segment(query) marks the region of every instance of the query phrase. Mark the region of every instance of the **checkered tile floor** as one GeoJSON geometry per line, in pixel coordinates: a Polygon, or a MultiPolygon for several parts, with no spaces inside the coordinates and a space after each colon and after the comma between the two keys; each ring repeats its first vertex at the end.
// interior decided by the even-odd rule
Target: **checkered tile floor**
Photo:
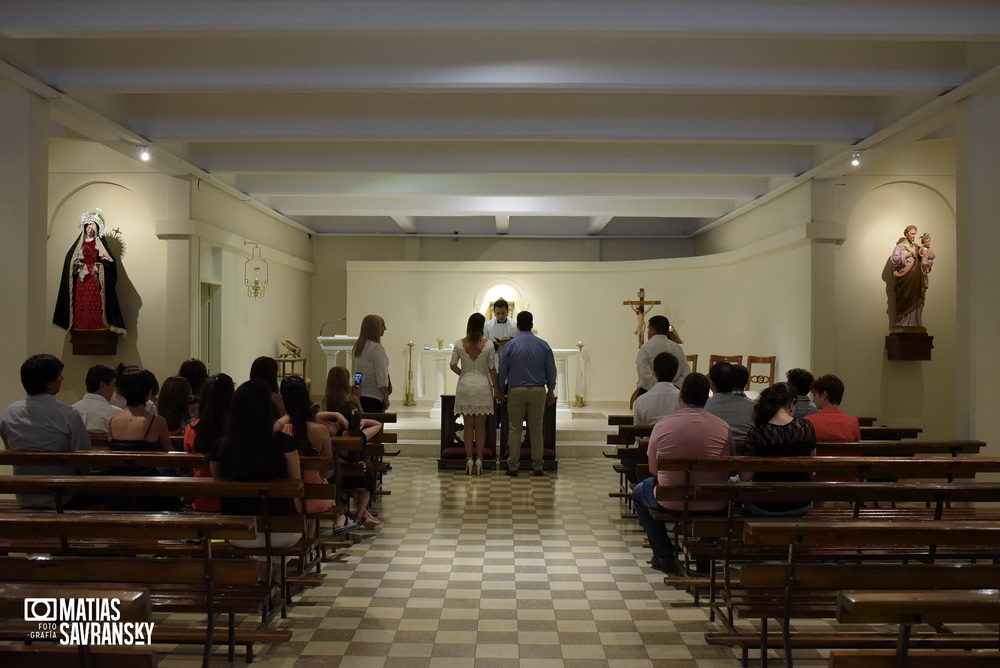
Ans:
{"type": "MultiPolygon", "coordinates": [[[[286,620],[275,620],[274,625],[294,629],[293,642],[259,647],[254,665],[260,668],[303,668],[311,666],[436,668],[646,666],[737,668],[740,663],[730,648],[705,645],[703,632],[714,628],[703,609],[692,606],[690,595],[664,586],[662,574],[649,568],[639,523],[620,519],[619,502],[606,494],[618,483],[606,459],[565,459],[548,478],[509,477],[500,471],[469,478],[464,472],[438,471],[434,459],[397,457],[385,485],[393,493],[380,501],[383,525],[367,540],[347,550],[344,562],[324,564],[325,584],[299,595],[286,620]]],[[[160,657],[160,668],[199,665],[200,647],[179,647],[160,657]]],[[[797,666],[826,665],[816,652],[796,652],[797,666]]],[[[224,654],[219,653],[215,665],[225,665],[224,654]]]]}

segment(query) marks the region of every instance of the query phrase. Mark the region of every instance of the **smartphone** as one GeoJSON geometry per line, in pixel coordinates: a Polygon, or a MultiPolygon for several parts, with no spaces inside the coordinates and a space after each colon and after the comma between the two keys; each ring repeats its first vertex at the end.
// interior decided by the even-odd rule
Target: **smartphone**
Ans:
{"type": "Polygon", "coordinates": [[[354,374],[354,387],[358,388],[361,386],[363,373],[358,372],[354,374]]]}

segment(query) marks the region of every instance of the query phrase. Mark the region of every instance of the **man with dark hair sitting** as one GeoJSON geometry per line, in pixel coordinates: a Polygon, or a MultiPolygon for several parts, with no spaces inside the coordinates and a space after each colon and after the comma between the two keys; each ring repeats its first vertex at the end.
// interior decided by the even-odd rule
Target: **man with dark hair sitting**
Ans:
{"type": "Polygon", "coordinates": [[[852,442],[861,440],[860,428],[858,419],[842,412],[839,407],[844,395],[844,384],[837,376],[829,374],[820,377],[813,381],[811,388],[818,412],[806,417],[813,424],[817,441],[824,442],[852,442]]]}
{"type": "Polygon", "coordinates": [[[748,385],[750,377],[749,369],[741,364],[734,364],[735,374],[735,384],[733,392],[736,396],[747,397],[745,389],[748,385]]]}
{"type": "Polygon", "coordinates": [[[806,369],[798,368],[793,368],[786,372],[787,381],[796,389],[797,395],[795,418],[803,418],[818,412],[818,408],[809,398],[808,394],[814,379],[813,374],[806,369]]]}
{"type": "Polygon", "coordinates": [[[709,372],[713,395],[704,406],[706,410],[727,422],[732,430],[734,439],[741,440],[745,439],[747,432],[753,424],[754,402],[744,395],[738,395],[734,392],[736,385],[736,366],[728,362],[721,361],[713,365],[709,372]]]}
{"type": "Polygon", "coordinates": [[[650,425],[654,424],[664,417],[677,411],[679,391],[672,383],[680,363],[675,356],[670,353],[660,353],[653,359],[653,370],[658,382],[645,393],[637,398],[633,406],[633,425],[650,425]]]}
{"type": "MultiPolygon", "coordinates": [[[[59,402],[55,396],[61,390],[63,363],[57,358],[46,353],[29,357],[20,368],[21,382],[28,396],[7,406],[0,421],[0,436],[8,449],[15,450],[45,452],[91,451],[90,439],[80,414],[70,406],[59,402]]],[[[29,466],[14,466],[14,475],[75,475],[79,472],[74,467],[41,465],[29,466]]],[[[17,500],[23,508],[55,508],[54,496],[46,494],[37,495],[17,494],[17,500]]],[[[70,498],[63,507],[70,508],[86,505],[81,498],[70,498]]]]}
{"type": "Polygon", "coordinates": [[[109,402],[117,387],[117,374],[115,370],[103,365],[98,364],[93,366],[88,370],[85,382],[87,392],[81,400],[71,406],[83,417],[87,430],[108,432],[108,421],[122,409],[113,405],[109,402]]]}
{"type": "MultiPolygon", "coordinates": [[[[653,519],[650,508],[678,515],[685,509],[682,501],[669,501],[659,504],[655,497],[656,485],[678,485],[684,483],[685,473],[681,471],[658,471],[657,458],[674,458],[730,456],[735,453],[733,436],[729,427],[723,420],[707,412],[704,407],[708,397],[710,385],[708,378],[698,373],[693,373],[685,378],[680,391],[679,408],[675,413],[662,419],[655,425],[649,441],[648,462],[651,476],[637,484],[633,491],[633,500],[639,520],[650,542],[653,553],[651,567],[666,573],[674,572],[675,552],[664,523],[653,519]]],[[[688,512],[694,514],[716,514],[725,511],[726,501],[689,501],[688,512]]],[[[726,473],[705,472],[692,474],[690,483],[706,483],[725,482],[729,479],[726,473]]]]}

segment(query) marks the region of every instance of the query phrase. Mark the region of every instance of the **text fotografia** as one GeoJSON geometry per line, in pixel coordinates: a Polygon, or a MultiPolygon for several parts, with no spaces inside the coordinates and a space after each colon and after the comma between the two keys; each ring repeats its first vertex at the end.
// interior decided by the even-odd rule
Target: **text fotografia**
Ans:
{"type": "Polygon", "coordinates": [[[30,639],[41,639],[58,640],[60,645],[87,645],[91,646],[142,645],[150,644],[154,622],[122,622],[119,598],[25,598],[24,603],[24,621],[38,623],[38,631],[29,632],[30,639]]]}

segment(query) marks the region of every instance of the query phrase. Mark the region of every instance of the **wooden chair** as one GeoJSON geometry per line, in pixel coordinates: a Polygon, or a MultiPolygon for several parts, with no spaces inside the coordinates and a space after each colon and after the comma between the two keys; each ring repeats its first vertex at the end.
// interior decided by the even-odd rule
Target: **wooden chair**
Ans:
{"type": "Polygon", "coordinates": [[[685,356],[689,364],[692,373],[696,373],[697,371],[698,354],[690,354],[685,356]]]}
{"type": "Polygon", "coordinates": [[[747,367],[750,373],[749,381],[744,389],[749,391],[751,384],[761,384],[765,387],[770,387],[774,382],[775,364],[776,356],[757,356],[747,355],[747,367]]]}
{"type": "Polygon", "coordinates": [[[711,354],[709,361],[709,370],[717,362],[724,361],[736,364],[742,364],[743,359],[743,355],[721,355],[711,354]]]}

